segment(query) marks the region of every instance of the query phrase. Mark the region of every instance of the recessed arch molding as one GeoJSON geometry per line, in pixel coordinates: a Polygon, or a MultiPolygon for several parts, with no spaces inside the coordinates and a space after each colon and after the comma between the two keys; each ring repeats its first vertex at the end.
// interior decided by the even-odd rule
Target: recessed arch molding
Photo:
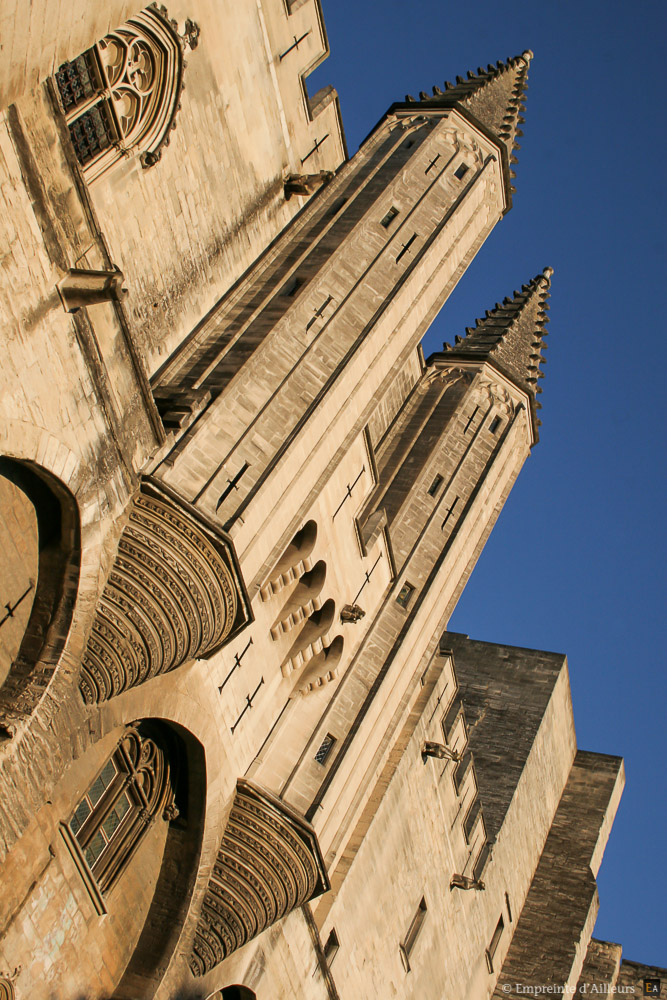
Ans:
{"type": "Polygon", "coordinates": [[[231,541],[202,520],[188,504],[150,482],[145,482],[131,506],[128,522],[120,538],[116,558],[95,613],[94,621],[83,659],[80,689],[86,704],[106,700],[194,658],[210,656],[243,627],[249,619],[249,605],[236,564],[231,541]]]}
{"type": "Polygon", "coordinates": [[[329,884],[316,835],[312,827],[298,812],[270,793],[246,779],[238,779],[234,802],[203,901],[190,960],[191,971],[196,977],[204,975],[249,940],[302,904],[328,890],[329,884]]]}

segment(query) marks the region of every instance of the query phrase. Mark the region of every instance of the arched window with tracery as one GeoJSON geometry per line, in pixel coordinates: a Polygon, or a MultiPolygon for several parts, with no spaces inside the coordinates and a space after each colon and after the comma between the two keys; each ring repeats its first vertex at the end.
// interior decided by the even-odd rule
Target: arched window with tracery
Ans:
{"type": "Polygon", "coordinates": [[[174,801],[173,783],[167,754],[156,738],[139,728],[133,727],[127,730],[117,747],[80,800],[67,824],[100,891],[107,891],[126,866],[152,822],[159,818],[174,820],[178,814],[174,801]]]}
{"type": "Polygon", "coordinates": [[[97,178],[122,158],[139,154],[141,165],[148,168],[159,160],[163,146],[167,144],[179,104],[184,66],[183,51],[185,45],[196,46],[200,29],[192,22],[186,21],[184,34],[179,35],[176,22],[169,21],[164,10],[154,5],[142,11],[73,60],[62,65],[56,73],[56,85],[76,156],[88,181],[97,178]]]}

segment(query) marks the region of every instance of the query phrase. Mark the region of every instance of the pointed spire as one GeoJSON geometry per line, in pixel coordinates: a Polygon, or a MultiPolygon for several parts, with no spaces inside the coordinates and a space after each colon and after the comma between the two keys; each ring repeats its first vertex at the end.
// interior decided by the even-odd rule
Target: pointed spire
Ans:
{"type": "Polygon", "coordinates": [[[455,348],[445,346],[444,353],[447,359],[464,358],[471,360],[488,360],[506,375],[519,387],[529,392],[534,399],[535,394],[541,392],[537,381],[545,376],[539,367],[547,362],[541,352],[547,347],[543,342],[546,332],[548,303],[553,268],[547,267],[511,297],[507,297],[477,321],[474,328],[467,328],[465,337],[457,340],[455,348]]]}
{"type": "Polygon", "coordinates": [[[524,98],[529,64],[534,55],[529,49],[520,55],[490,66],[485,71],[481,66],[476,73],[468,72],[467,79],[457,76],[455,86],[446,81],[444,93],[434,86],[434,97],[421,92],[420,99],[424,102],[446,101],[448,105],[452,103],[460,104],[466,109],[505,144],[510,157],[519,147],[515,137],[523,135],[519,126],[523,124],[524,98]]]}

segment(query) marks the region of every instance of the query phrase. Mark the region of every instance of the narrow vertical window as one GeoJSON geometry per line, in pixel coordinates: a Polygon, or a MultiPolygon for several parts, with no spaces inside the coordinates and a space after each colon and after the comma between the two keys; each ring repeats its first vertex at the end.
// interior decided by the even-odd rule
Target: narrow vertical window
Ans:
{"type": "Polygon", "coordinates": [[[491,434],[495,434],[497,431],[501,423],[501,417],[494,417],[489,426],[489,430],[491,434]]]}
{"type": "Polygon", "coordinates": [[[493,960],[497,951],[504,929],[504,921],[502,915],[499,919],[495,929],[490,943],[485,953],[486,957],[487,966],[490,973],[493,973],[494,969],[493,960]]]}
{"type": "Polygon", "coordinates": [[[332,929],[324,946],[324,957],[328,968],[330,968],[339,949],[340,945],[335,929],[332,929]]]}
{"type": "Polygon", "coordinates": [[[410,960],[410,956],[414,949],[417,940],[423,926],[427,911],[427,905],[424,897],[422,897],[404,940],[399,946],[401,956],[406,972],[411,971],[410,960]]]}
{"type": "Polygon", "coordinates": [[[330,734],[327,734],[321,744],[315,755],[315,760],[323,766],[330,755],[337,738],[330,734]]]}
{"type": "Polygon", "coordinates": [[[507,892],[505,892],[505,899],[508,918],[510,923],[513,921],[512,911],[511,908],[509,896],[507,892]]]}
{"type": "Polygon", "coordinates": [[[444,481],[442,475],[436,475],[431,485],[428,490],[428,496],[435,497],[439,490],[441,485],[444,481]]]}
{"type": "Polygon", "coordinates": [[[462,163],[454,172],[454,176],[459,180],[463,178],[469,169],[468,164],[462,163]]]}

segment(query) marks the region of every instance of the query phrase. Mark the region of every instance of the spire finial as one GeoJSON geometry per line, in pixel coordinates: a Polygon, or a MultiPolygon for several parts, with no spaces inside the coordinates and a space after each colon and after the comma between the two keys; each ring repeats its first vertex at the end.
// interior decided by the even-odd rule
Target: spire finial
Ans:
{"type": "Polygon", "coordinates": [[[474,328],[468,328],[465,337],[457,340],[456,347],[444,350],[450,360],[460,357],[478,361],[489,361],[506,375],[520,388],[528,392],[532,399],[542,390],[536,383],[544,376],[539,367],[546,363],[541,353],[546,346],[542,341],[546,333],[547,315],[551,278],[554,272],[552,267],[546,267],[530,281],[487,312],[474,328]]]}
{"type": "Polygon", "coordinates": [[[434,97],[428,97],[424,91],[419,94],[423,102],[445,101],[448,106],[454,105],[470,112],[484,126],[505,144],[512,163],[517,161],[512,155],[518,148],[516,140],[518,134],[522,134],[520,129],[527,76],[533,53],[529,48],[520,54],[495,65],[489,64],[488,70],[479,70],[475,73],[469,71],[466,78],[457,75],[455,84],[445,83],[445,94],[434,88],[434,97]]]}

